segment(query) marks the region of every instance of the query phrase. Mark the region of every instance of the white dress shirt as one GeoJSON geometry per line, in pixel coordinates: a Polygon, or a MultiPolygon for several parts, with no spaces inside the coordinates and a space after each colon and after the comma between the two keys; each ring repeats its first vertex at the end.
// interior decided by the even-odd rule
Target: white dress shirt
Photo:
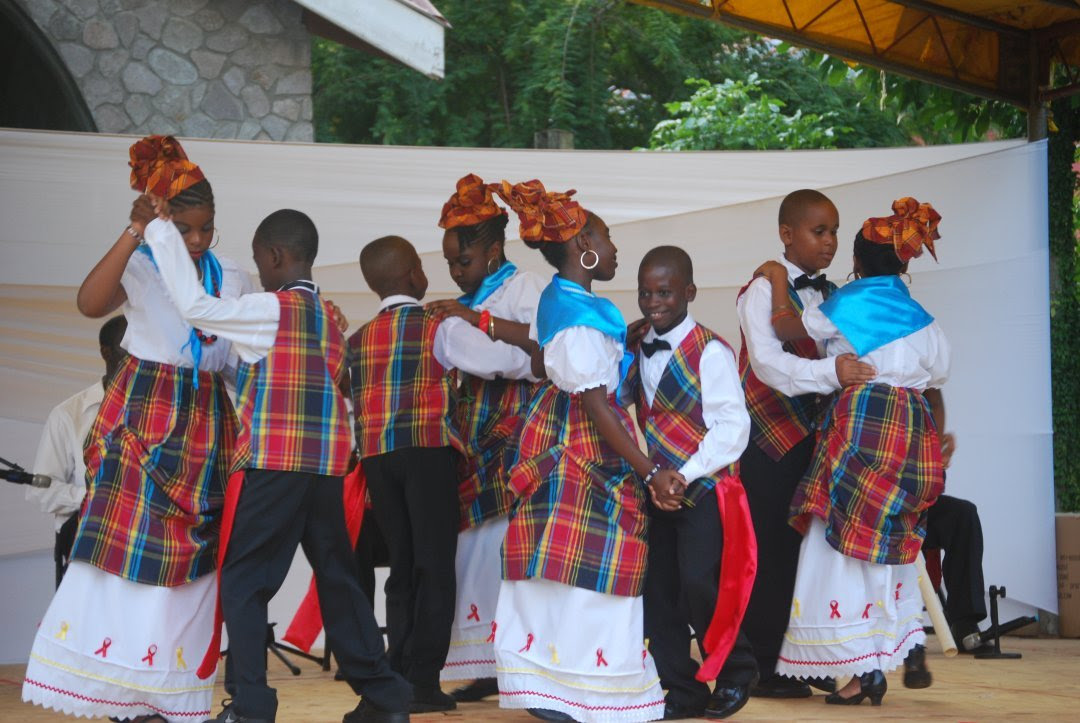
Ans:
{"type": "MultiPolygon", "coordinates": [[[[155,219],[146,226],[144,238],[151,249],[158,267],[160,280],[181,319],[209,334],[232,342],[233,348],[243,361],[253,363],[265,357],[276,339],[280,314],[280,305],[276,294],[265,292],[249,293],[233,298],[227,298],[223,287],[222,298],[213,297],[204,290],[179,232],[170,220],[155,219]]],[[[215,345],[204,346],[204,355],[209,348],[215,345]]],[[[127,334],[131,334],[131,319],[127,334]]]]}
{"type": "MultiPolygon", "coordinates": [[[[767,385],[788,396],[797,396],[809,393],[827,393],[839,389],[833,358],[809,360],[784,351],[783,344],[777,337],[772,325],[772,286],[767,278],[761,277],[753,280],[737,302],[737,314],[744,338],[751,367],[758,378],[767,385]]],[[[809,286],[795,292],[805,307],[820,304],[823,300],[823,294],[809,286]]],[[[787,268],[789,284],[805,272],[784,258],[779,261],[787,268]]]]}
{"type": "MultiPolygon", "coordinates": [[[[923,328],[871,351],[859,359],[875,367],[877,375],[872,382],[922,391],[928,388],[940,388],[948,378],[950,363],[950,345],[936,321],[923,328]]],[[[803,324],[811,338],[824,343],[829,358],[848,353],[855,353],[852,345],[815,304],[805,309],[802,318],[803,324]]]]}
{"type": "MultiPolygon", "coordinates": [[[[127,330],[120,345],[132,355],[143,360],[190,368],[193,364],[191,349],[188,345],[191,328],[171,301],[161,280],[167,273],[161,262],[174,266],[155,249],[153,262],[145,253],[137,250],[133,253],[126,266],[121,279],[127,298],[121,309],[127,320],[127,330]]],[[[254,289],[250,276],[230,259],[219,257],[222,270],[221,297],[226,298],[239,296],[254,289]]],[[[203,344],[200,369],[208,371],[221,371],[230,363],[231,351],[229,341],[224,339],[210,344],[203,344]]],[[[196,270],[181,239],[179,243],[188,272],[200,287],[196,270]]],[[[158,221],[149,225],[166,225],[175,232],[175,228],[171,222],[158,221]]]]}
{"type": "MultiPolygon", "coordinates": [[[[486,333],[459,317],[446,317],[439,325],[436,331],[433,353],[437,361],[447,370],[455,368],[480,378],[489,379],[500,377],[512,379],[532,379],[530,357],[515,346],[490,339],[486,333]]],[[[405,305],[419,306],[420,302],[416,298],[405,295],[390,295],[381,300],[380,311],[392,306],[405,305]]]]}
{"type": "Polygon", "coordinates": [[[104,396],[103,384],[99,381],[55,406],[47,417],[32,469],[35,474],[46,475],[53,480],[48,488],[26,487],[25,497],[28,501],[37,502],[44,513],[55,515],[55,530],[59,531],[68,518],[79,510],[86,493],[85,466],[83,459],[83,444],[96,417],[104,396]]]}
{"type": "MultiPolygon", "coordinates": [[[[688,482],[708,476],[739,459],[748,442],[751,424],[734,354],[719,341],[713,340],[706,345],[701,355],[698,370],[701,384],[702,412],[707,431],[698,448],[679,470],[688,482]]],[[[649,342],[661,339],[670,343],[671,350],[658,350],[650,357],[639,354],[639,371],[646,402],[651,406],[661,379],[675,351],[697,324],[689,313],[684,320],[663,335],[659,335],[650,327],[643,340],[649,342]]]]}

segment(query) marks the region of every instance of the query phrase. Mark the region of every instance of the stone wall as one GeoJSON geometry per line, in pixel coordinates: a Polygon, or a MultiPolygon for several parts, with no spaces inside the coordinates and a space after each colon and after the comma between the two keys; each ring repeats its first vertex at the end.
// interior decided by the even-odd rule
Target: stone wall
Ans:
{"type": "Polygon", "coordinates": [[[17,0],[53,43],[79,87],[100,131],[135,134],[163,133],[194,137],[313,141],[309,35],[301,23],[301,8],[288,0],[17,0]]]}

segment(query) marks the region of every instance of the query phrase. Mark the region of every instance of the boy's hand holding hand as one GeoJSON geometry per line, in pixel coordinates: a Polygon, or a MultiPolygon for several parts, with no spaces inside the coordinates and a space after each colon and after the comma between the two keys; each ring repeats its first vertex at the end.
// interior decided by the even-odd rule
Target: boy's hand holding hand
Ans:
{"type": "Polygon", "coordinates": [[[653,503],[662,510],[669,511],[679,510],[687,485],[685,478],[678,471],[667,469],[662,469],[657,472],[648,484],[653,503]]]}
{"type": "Polygon", "coordinates": [[[948,468],[951,462],[951,458],[955,452],[956,444],[955,435],[949,431],[940,436],[940,444],[942,464],[944,468],[948,468]]]}
{"type": "Polygon", "coordinates": [[[341,333],[344,334],[350,325],[347,318],[342,311],[333,301],[326,299],[325,302],[331,315],[333,321],[341,333]]]}
{"type": "Polygon", "coordinates": [[[425,308],[435,313],[438,317],[443,318],[455,316],[463,319],[471,325],[475,326],[479,323],[480,313],[466,306],[455,299],[444,299],[430,302],[425,305],[425,308]]]}
{"type": "Polygon", "coordinates": [[[875,378],[877,373],[874,367],[859,360],[856,355],[850,353],[837,356],[835,363],[838,382],[843,387],[871,382],[875,378]]]}

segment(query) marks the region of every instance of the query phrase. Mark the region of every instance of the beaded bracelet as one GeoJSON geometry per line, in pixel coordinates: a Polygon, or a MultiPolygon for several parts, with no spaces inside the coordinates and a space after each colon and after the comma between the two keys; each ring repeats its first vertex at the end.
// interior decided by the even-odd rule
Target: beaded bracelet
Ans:
{"type": "Polygon", "coordinates": [[[141,243],[143,240],[143,236],[140,234],[129,224],[125,229],[126,233],[128,233],[131,237],[135,239],[141,243]]]}
{"type": "Polygon", "coordinates": [[[648,485],[654,477],[660,470],[660,464],[655,464],[649,473],[645,476],[643,480],[644,484],[648,485]]]}
{"type": "Polygon", "coordinates": [[[480,313],[476,326],[482,331],[487,332],[490,324],[491,315],[489,310],[482,310],[480,313]]]}

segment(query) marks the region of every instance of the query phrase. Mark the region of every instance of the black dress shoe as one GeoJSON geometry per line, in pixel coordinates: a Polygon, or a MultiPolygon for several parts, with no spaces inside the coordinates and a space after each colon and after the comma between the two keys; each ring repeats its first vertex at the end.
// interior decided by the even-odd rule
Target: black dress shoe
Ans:
{"type": "Polygon", "coordinates": [[[693,707],[673,702],[665,702],[663,720],[682,720],[702,717],[705,713],[704,707],[693,707]]]}
{"type": "Polygon", "coordinates": [[[429,688],[420,688],[414,686],[413,699],[409,707],[409,713],[424,713],[449,711],[457,709],[455,699],[437,687],[429,688]]]}
{"type": "Polygon", "coordinates": [[[750,691],[751,695],[757,697],[788,699],[811,697],[812,692],[807,682],[773,673],[774,674],[753,686],[750,691]]]}
{"type": "Polygon", "coordinates": [[[210,722],[223,723],[270,723],[270,719],[252,718],[238,714],[231,702],[225,704],[224,709],[214,718],[210,722]]]}
{"type": "Polygon", "coordinates": [[[903,683],[906,688],[919,689],[930,687],[932,683],[932,676],[926,665],[925,658],[926,651],[924,645],[918,644],[911,649],[904,662],[904,668],[903,683]]]}
{"type": "Polygon", "coordinates": [[[887,681],[881,670],[875,670],[870,673],[859,675],[861,689],[859,693],[849,697],[842,697],[838,691],[825,697],[826,704],[843,705],[858,705],[866,698],[870,698],[872,706],[880,706],[887,689],[887,681]]]}
{"type": "Polygon", "coordinates": [[[575,719],[568,714],[560,711],[550,709],[538,708],[527,708],[526,711],[535,718],[548,721],[571,721],[575,719]]]}
{"type": "Polygon", "coordinates": [[[496,678],[480,678],[465,686],[460,687],[451,692],[451,697],[458,702],[476,702],[490,696],[498,695],[498,686],[496,678]]]}
{"type": "Polygon", "coordinates": [[[830,693],[835,692],[837,688],[836,681],[834,678],[808,678],[804,680],[809,686],[823,692],[830,693]]]}
{"type": "Polygon", "coordinates": [[[346,714],[343,718],[343,723],[409,723],[409,713],[404,711],[383,711],[362,700],[354,710],[346,714]]]}
{"type": "Polygon", "coordinates": [[[725,719],[731,717],[745,706],[750,696],[750,685],[719,688],[714,690],[704,711],[704,717],[711,719],[725,719]]]}

